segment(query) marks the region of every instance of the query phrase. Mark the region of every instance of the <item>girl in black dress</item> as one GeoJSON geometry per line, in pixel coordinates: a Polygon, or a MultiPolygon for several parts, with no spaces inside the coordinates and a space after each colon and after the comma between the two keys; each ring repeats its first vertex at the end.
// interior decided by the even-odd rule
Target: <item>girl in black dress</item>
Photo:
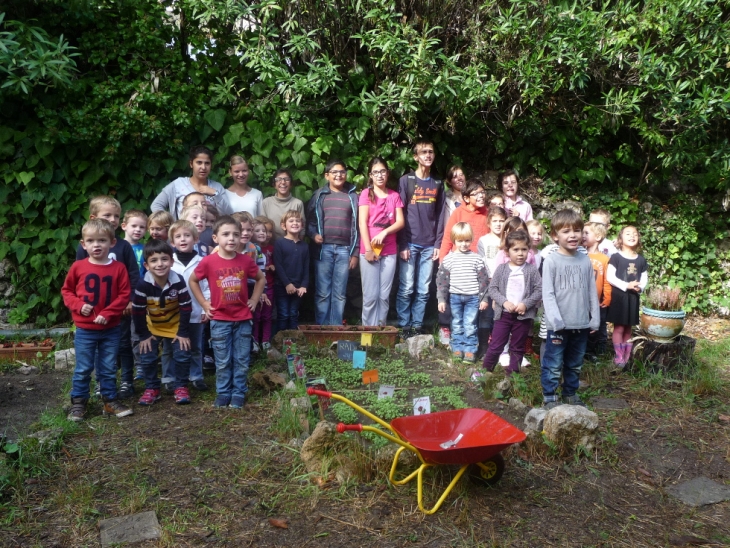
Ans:
{"type": "Polygon", "coordinates": [[[608,263],[607,280],[613,287],[612,295],[606,320],[614,324],[613,335],[612,339],[615,352],[614,362],[617,367],[623,369],[630,357],[633,344],[629,342],[631,335],[631,326],[639,324],[639,316],[640,294],[645,288],[648,282],[647,263],[643,256],[638,253],[641,248],[640,237],[637,229],[633,226],[626,226],[620,231],[617,241],[618,252],[611,256],[608,263]]]}

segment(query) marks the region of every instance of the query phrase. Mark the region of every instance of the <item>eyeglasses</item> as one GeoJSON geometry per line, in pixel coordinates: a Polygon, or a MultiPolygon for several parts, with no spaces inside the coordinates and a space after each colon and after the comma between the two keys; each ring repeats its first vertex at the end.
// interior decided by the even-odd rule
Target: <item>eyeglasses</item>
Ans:
{"type": "Polygon", "coordinates": [[[330,170],[328,173],[336,177],[337,176],[346,176],[347,172],[346,170],[330,170]]]}
{"type": "Polygon", "coordinates": [[[287,183],[291,182],[291,178],[285,177],[278,177],[273,180],[277,183],[287,183]]]}
{"type": "Polygon", "coordinates": [[[486,192],[484,191],[480,191],[472,193],[468,196],[473,197],[482,197],[486,196],[486,192]]]}
{"type": "Polygon", "coordinates": [[[371,176],[376,177],[386,176],[388,172],[388,170],[387,169],[383,169],[381,170],[377,170],[371,171],[371,176]]]}

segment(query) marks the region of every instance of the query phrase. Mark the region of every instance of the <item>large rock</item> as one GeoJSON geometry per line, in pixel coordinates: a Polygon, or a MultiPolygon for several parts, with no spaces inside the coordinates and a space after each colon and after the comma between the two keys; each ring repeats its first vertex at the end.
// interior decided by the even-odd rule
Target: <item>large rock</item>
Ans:
{"type": "Polygon", "coordinates": [[[283,330],[276,333],[272,339],[271,344],[275,348],[280,352],[283,352],[283,344],[285,339],[290,339],[297,344],[299,351],[306,345],[306,340],[304,334],[298,330],[283,330]]]}
{"type": "Polygon", "coordinates": [[[263,371],[258,371],[250,376],[250,384],[260,387],[269,392],[284,388],[287,382],[287,378],[283,374],[269,370],[265,370],[263,371]]]}
{"type": "Polygon", "coordinates": [[[75,349],[72,348],[68,349],[55,351],[55,370],[62,370],[75,369],[75,349]]]}
{"type": "Polygon", "coordinates": [[[548,412],[543,408],[534,408],[529,411],[525,417],[525,432],[527,435],[538,434],[542,433],[544,425],[545,418],[548,412]]]}
{"type": "Polygon", "coordinates": [[[308,472],[313,473],[320,473],[323,469],[323,464],[331,458],[331,452],[335,444],[338,435],[335,424],[325,421],[319,422],[310,436],[303,444],[300,452],[300,456],[308,472]]]}
{"type": "Polygon", "coordinates": [[[408,350],[411,356],[418,358],[424,350],[432,350],[434,347],[434,340],[433,335],[418,335],[407,339],[408,350]]]}
{"type": "Polygon", "coordinates": [[[544,420],[543,430],[547,439],[559,447],[565,453],[570,453],[580,445],[588,450],[592,450],[595,445],[596,432],[599,423],[597,414],[584,407],[573,405],[561,405],[550,410],[544,420]]]}

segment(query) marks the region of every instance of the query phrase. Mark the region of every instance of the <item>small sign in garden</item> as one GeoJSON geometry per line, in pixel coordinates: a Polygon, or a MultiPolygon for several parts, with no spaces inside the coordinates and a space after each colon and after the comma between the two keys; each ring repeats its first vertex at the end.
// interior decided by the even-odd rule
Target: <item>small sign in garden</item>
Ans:
{"type": "Polygon", "coordinates": [[[353,354],[355,351],[360,349],[360,344],[358,341],[342,340],[338,340],[337,343],[337,351],[338,359],[345,361],[353,361],[353,354]]]}
{"type": "Polygon", "coordinates": [[[378,392],[378,399],[391,398],[393,397],[395,389],[395,385],[381,385],[378,392]]]}
{"type": "Polygon", "coordinates": [[[353,367],[357,369],[365,369],[366,358],[367,354],[366,351],[360,350],[355,350],[353,353],[353,367]]]}
{"type": "Polygon", "coordinates": [[[379,379],[378,370],[375,369],[371,370],[363,371],[362,376],[363,384],[370,384],[378,382],[379,379]]]}
{"type": "Polygon", "coordinates": [[[414,415],[419,415],[430,414],[430,396],[425,396],[423,397],[414,398],[413,403],[413,407],[414,415]]]}

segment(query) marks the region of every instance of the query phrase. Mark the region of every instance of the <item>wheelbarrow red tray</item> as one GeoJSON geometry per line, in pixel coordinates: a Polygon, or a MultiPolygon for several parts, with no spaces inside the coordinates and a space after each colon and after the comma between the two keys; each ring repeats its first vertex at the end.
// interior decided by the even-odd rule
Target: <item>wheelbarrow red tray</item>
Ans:
{"type": "Polygon", "coordinates": [[[425,462],[430,464],[451,465],[472,464],[485,461],[496,455],[510,445],[522,442],[526,437],[523,431],[491,412],[482,409],[470,408],[422,415],[401,417],[391,421],[390,425],[403,439],[418,449],[425,462]],[[442,443],[456,440],[459,435],[463,435],[456,445],[446,449],[442,448],[442,443]]]}

